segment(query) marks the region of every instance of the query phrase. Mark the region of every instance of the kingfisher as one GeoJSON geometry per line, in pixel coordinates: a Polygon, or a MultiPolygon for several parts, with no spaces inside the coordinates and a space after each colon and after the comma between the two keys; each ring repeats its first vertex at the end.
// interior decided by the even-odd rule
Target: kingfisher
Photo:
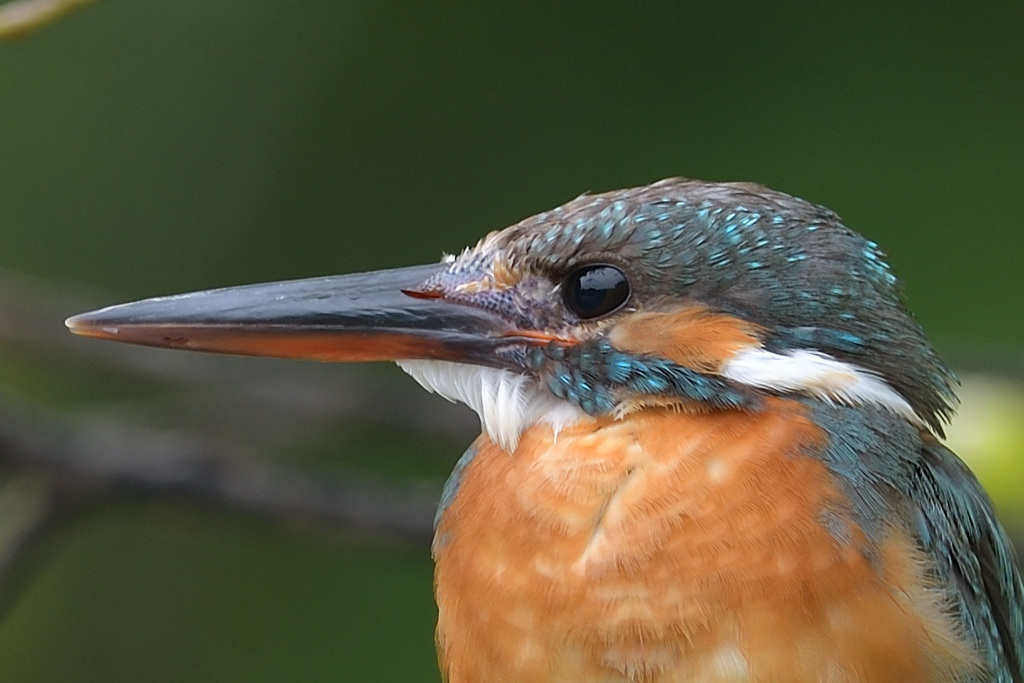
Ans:
{"type": "Polygon", "coordinates": [[[428,266],[211,290],[114,306],[67,320],[75,334],[159,347],[327,361],[393,360],[430,391],[473,408],[483,431],[457,463],[441,495],[433,541],[439,667],[448,683],[888,682],[1024,683],[1024,588],[1011,544],[976,477],[940,440],[956,405],[956,379],[904,305],[899,283],[879,246],[846,227],[834,211],[758,184],[668,179],[646,186],[584,196],[486,236],[474,246],[428,266]]]}

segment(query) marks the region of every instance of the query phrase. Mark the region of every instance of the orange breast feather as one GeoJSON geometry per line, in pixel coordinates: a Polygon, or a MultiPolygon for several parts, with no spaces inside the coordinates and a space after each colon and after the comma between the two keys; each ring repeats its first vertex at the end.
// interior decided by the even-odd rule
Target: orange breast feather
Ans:
{"type": "Polygon", "coordinates": [[[823,436],[796,404],[777,399],[763,413],[686,414],[667,409],[645,409],[618,420],[584,421],[553,436],[549,425],[536,425],[525,433],[515,453],[506,453],[481,436],[477,455],[464,472],[458,495],[443,515],[435,547],[439,658],[449,683],[569,681],[666,683],[672,681],[902,681],[953,680],[976,664],[972,654],[962,647],[936,588],[927,583],[925,563],[907,536],[894,529],[871,561],[862,552],[864,538],[844,512],[846,506],[821,462],[804,454],[822,444],[823,436]],[[852,541],[839,542],[822,526],[825,515],[849,530],[852,541]]]}

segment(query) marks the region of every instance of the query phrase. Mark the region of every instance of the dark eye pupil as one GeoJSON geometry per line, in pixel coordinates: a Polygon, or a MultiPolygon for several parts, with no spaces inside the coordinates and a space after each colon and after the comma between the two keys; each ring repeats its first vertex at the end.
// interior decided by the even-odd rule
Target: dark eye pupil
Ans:
{"type": "Polygon", "coordinates": [[[601,264],[584,266],[570,273],[563,285],[565,304],[577,316],[582,319],[591,319],[608,314],[618,309],[628,300],[631,290],[629,282],[625,274],[615,266],[601,264]]]}

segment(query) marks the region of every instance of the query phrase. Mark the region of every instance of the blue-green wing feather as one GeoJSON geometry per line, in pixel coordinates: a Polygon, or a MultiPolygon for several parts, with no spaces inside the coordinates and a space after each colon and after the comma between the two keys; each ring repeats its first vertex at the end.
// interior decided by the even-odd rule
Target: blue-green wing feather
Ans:
{"type": "Polygon", "coordinates": [[[991,683],[1024,683],[1024,587],[1011,543],[995,516],[987,496],[969,469],[950,451],[937,442],[927,441],[922,448],[921,458],[912,477],[910,495],[920,514],[919,541],[935,559],[938,578],[949,586],[966,636],[973,640],[987,662],[991,683]]]}

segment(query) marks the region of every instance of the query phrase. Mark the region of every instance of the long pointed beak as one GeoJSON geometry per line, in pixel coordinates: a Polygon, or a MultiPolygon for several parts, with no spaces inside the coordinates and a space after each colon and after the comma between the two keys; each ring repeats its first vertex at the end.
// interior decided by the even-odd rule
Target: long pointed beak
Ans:
{"type": "Polygon", "coordinates": [[[150,299],[106,308],[67,319],[66,325],[74,334],[143,345],[247,355],[339,361],[423,359],[453,360],[483,365],[504,366],[498,350],[516,343],[537,343],[536,339],[518,336],[516,328],[495,313],[430,297],[418,297],[408,294],[445,266],[437,264],[357,274],[235,287],[150,299]]]}

